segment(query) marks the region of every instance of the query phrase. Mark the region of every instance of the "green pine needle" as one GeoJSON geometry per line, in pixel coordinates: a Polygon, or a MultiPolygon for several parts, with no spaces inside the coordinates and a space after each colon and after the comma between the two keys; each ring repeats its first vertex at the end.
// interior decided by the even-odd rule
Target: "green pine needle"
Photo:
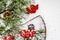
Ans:
{"type": "MultiPolygon", "coordinates": [[[[7,10],[13,12],[12,16],[10,17],[12,18],[1,18],[0,16],[1,21],[2,19],[5,25],[4,27],[0,27],[0,35],[8,35],[10,33],[18,33],[20,29],[18,29],[20,28],[16,26],[20,25],[21,27],[21,19],[23,19],[22,15],[26,14],[26,8],[31,4],[31,0],[0,0],[0,14],[4,14],[2,13],[5,12],[7,10]],[[7,25],[9,27],[11,28],[9,29],[6,30],[7,25]],[[7,4],[8,1],[12,2],[9,4],[7,4]],[[2,32],[3,32],[3,33],[2,34],[2,32]]],[[[3,26],[3,25],[2,24],[2,26],[3,26]]]]}

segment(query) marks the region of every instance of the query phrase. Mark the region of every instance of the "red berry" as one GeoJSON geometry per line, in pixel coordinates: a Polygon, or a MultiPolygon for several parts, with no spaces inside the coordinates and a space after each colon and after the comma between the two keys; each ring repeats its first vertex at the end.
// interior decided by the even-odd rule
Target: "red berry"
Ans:
{"type": "Polygon", "coordinates": [[[33,37],[33,35],[30,31],[30,37],[33,37]]]}
{"type": "Polygon", "coordinates": [[[9,35],[7,38],[7,40],[14,40],[14,36],[13,35],[9,35]]]}
{"type": "Polygon", "coordinates": [[[25,33],[25,38],[29,38],[30,37],[30,33],[28,32],[25,33]]]}
{"type": "Polygon", "coordinates": [[[20,32],[20,36],[23,36],[21,37],[26,38],[33,37],[36,33],[34,29],[32,29],[31,31],[30,29],[30,33],[28,30],[21,30],[20,32]]]}
{"type": "Polygon", "coordinates": [[[28,30],[21,30],[20,32],[20,36],[22,36],[24,38],[29,38],[30,35],[28,30]]]}
{"type": "Polygon", "coordinates": [[[37,32],[33,29],[31,30],[30,31],[33,37],[36,33],[37,32]]]}
{"type": "Polygon", "coordinates": [[[31,12],[31,14],[36,12],[37,8],[38,10],[38,5],[32,5],[34,4],[30,5],[30,8],[27,8],[27,13],[30,14],[31,12]]]}
{"type": "Polygon", "coordinates": [[[3,40],[7,40],[7,38],[5,37],[3,37],[3,40]]]}
{"type": "Polygon", "coordinates": [[[22,29],[20,32],[20,36],[25,37],[25,33],[22,29]]]}
{"type": "Polygon", "coordinates": [[[36,9],[38,10],[38,5],[36,5],[36,9]]]}

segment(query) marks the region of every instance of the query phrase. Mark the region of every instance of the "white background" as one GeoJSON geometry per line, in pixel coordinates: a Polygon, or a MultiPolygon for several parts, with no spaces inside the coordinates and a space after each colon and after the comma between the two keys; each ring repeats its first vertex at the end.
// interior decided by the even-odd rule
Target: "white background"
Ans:
{"type": "Polygon", "coordinates": [[[38,16],[40,14],[44,19],[46,24],[47,30],[47,36],[46,40],[60,40],[60,0],[37,0],[35,1],[37,5],[38,3],[39,5],[39,9],[35,15],[37,14],[38,16]]]}

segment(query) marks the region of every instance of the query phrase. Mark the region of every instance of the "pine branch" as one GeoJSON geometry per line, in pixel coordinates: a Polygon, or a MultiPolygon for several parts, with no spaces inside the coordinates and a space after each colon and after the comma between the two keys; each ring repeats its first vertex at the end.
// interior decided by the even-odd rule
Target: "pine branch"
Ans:
{"type": "MultiPolygon", "coordinates": [[[[2,18],[0,17],[0,19],[2,19],[5,25],[5,27],[1,27],[0,30],[2,30],[0,31],[0,34],[3,34],[3,35],[8,35],[9,33],[14,33],[14,34],[19,32],[19,27],[18,28],[17,27],[19,25],[21,26],[21,21],[20,20],[23,19],[22,15],[26,14],[26,8],[31,4],[31,0],[0,0],[0,14],[2,14],[5,13],[5,11],[9,11],[13,13],[11,16],[8,16],[6,18],[4,17],[4,18],[2,18]],[[8,1],[11,1],[11,3],[9,5],[7,4],[8,1]],[[6,27],[10,27],[11,28],[6,30],[6,27]],[[1,33],[1,31],[5,33],[1,33]],[[8,5],[8,6],[7,5],[8,5]]],[[[6,14],[5,14],[6,15],[6,14]]],[[[4,16],[4,15],[3,15],[4,16]]]]}

